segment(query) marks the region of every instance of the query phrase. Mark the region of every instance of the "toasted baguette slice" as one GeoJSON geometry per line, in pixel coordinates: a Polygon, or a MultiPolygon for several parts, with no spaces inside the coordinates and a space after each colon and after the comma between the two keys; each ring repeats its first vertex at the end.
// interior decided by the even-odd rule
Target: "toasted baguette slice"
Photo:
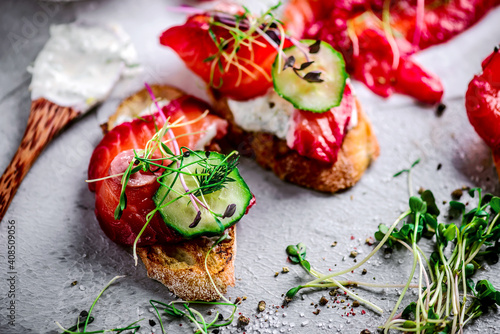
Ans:
{"type": "MultiPolygon", "coordinates": [[[[149,93],[146,88],[141,90],[123,100],[117,108],[116,112],[110,116],[107,123],[101,124],[104,133],[106,133],[113,128],[121,123],[126,119],[133,119],[138,117],[140,113],[151,106],[153,102],[149,93]]],[[[158,101],[164,100],[171,101],[185,95],[184,92],[174,87],[166,85],[153,85],[150,87],[158,101]]]]}
{"type": "MultiPolygon", "coordinates": [[[[179,297],[186,300],[201,300],[210,301],[219,298],[219,294],[215,290],[206,272],[204,263],[205,257],[214,241],[208,238],[201,237],[195,239],[173,244],[157,245],[137,248],[137,252],[145,265],[149,277],[157,280],[164,284],[179,297]]],[[[208,269],[219,291],[224,294],[229,286],[234,286],[235,281],[234,274],[234,261],[236,254],[236,233],[234,225],[228,231],[231,239],[223,241],[212,250],[208,257],[207,262],[208,269]]],[[[101,126],[105,133],[120,123],[120,120],[137,117],[143,111],[151,106],[152,100],[147,90],[144,89],[122,101],[115,114],[109,118],[108,122],[101,126]]],[[[170,86],[152,85],[152,91],[157,99],[171,101],[186,94],[180,90],[170,86]]],[[[209,146],[209,150],[217,150],[218,146],[215,142],[209,146]]]]}
{"type": "MultiPolygon", "coordinates": [[[[202,237],[176,244],[157,245],[138,248],[137,252],[146,266],[148,276],[161,282],[180,298],[187,300],[204,300],[208,301],[221,298],[212,284],[205,268],[205,256],[215,241],[202,237]]],[[[216,246],[209,254],[207,260],[207,268],[220,293],[225,293],[228,286],[234,286],[235,282],[234,273],[234,261],[236,253],[236,229],[234,226],[228,229],[230,240],[225,240],[216,246]]]]}
{"type": "Polygon", "coordinates": [[[251,154],[259,164],[265,168],[270,169],[281,179],[306,187],[325,192],[333,193],[353,186],[361,177],[372,161],[378,157],[380,149],[371,125],[358,100],[356,98],[356,104],[358,112],[358,124],[348,131],[338,155],[337,161],[333,164],[327,164],[302,156],[287,146],[286,141],[278,138],[270,133],[260,132],[246,132],[235,123],[234,118],[225,98],[218,98],[212,91],[211,95],[215,113],[229,121],[229,139],[234,143],[241,143],[239,149],[244,148],[242,154],[251,154]]]}

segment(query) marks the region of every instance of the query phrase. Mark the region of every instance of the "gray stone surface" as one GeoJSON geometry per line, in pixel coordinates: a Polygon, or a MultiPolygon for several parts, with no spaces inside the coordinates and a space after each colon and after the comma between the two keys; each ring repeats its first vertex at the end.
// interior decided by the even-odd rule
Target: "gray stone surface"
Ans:
{"type": "MultiPolygon", "coordinates": [[[[134,266],[131,251],[109,241],[101,231],[94,216],[94,197],[85,184],[88,160],[94,147],[101,138],[99,124],[128,92],[139,88],[144,81],[174,84],[198,96],[204,97],[202,82],[184,68],[172,51],[158,46],[157,37],[166,26],[183,21],[182,15],[172,13],[167,7],[171,2],[164,0],[91,1],[63,4],[11,0],[0,2],[0,157],[0,171],[7,166],[23,134],[30,107],[28,88],[30,76],[25,70],[47,39],[49,23],[69,22],[75,19],[99,22],[114,21],[123,24],[138,48],[145,70],[143,75],[121,85],[101,108],[86,115],[66,129],[42,154],[24,181],[0,227],[0,333],[58,333],[55,320],[67,327],[72,326],[80,311],[88,308],[102,287],[115,275],[125,275],[104,294],[94,310],[96,319],[90,329],[113,328],[144,317],[142,333],[152,333],[148,320],[157,318],[151,313],[150,299],[170,301],[175,297],[162,285],[147,278],[143,265],[134,266]],[[8,220],[16,220],[16,327],[7,325],[7,234],[8,220]]],[[[284,250],[287,245],[301,241],[308,245],[308,258],[314,266],[323,271],[349,267],[353,261],[348,255],[355,246],[362,257],[371,250],[363,241],[373,234],[379,223],[390,224],[407,206],[408,191],[405,177],[393,178],[392,175],[419,157],[423,160],[414,173],[414,190],[423,187],[433,190],[439,202],[450,199],[450,192],[463,185],[480,186],[498,195],[500,188],[489,151],[466,120],[463,95],[470,79],[480,68],[480,62],[500,40],[500,9],[496,9],[477,25],[447,44],[431,48],[417,56],[421,63],[441,76],[446,88],[445,101],[447,108],[442,118],[435,117],[434,108],[418,105],[403,96],[384,101],[356,83],[356,90],[373,123],[381,145],[382,155],[354,188],[336,195],[326,195],[281,182],[272,173],[262,170],[252,161],[243,159],[241,171],[257,198],[257,205],[238,226],[238,255],[236,261],[237,286],[229,290],[228,297],[248,296],[238,312],[251,317],[249,332],[278,333],[358,333],[366,327],[373,331],[384,322],[398,296],[396,289],[355,289],[385,309],[382,317],[370,311],[347,318],[341,316],[343,309],[322,308],[320,315],[313,315],[314,306],[325,292],[304,293],[287,308],[277,308],[259,318],[255,317],[258,300],[265,300],[268,306],[281,305],[283,293],[293,286],[308,279],[301,269],[287,263],[284,250]],[[291,272],[273,277],[283,266],[290,266],[291,272]],[[333,241],[339,242],[335,248],[329,247],[333,241]]],[[[381,253],[364,266],[369,273],[362,277],[359,270],[345,277],[391,283],[402,283],[408,275],[411,264],[410,253],[401,250],[387,260],[381,253]]],[[[468,333],[498,333],[499,314],[492,314],[469,327],[468,333]]],[[[500,288],[499,265],[480,270],[477,277],[487,277],[500,288]]],[[[192,333],[191,327],[176,320],[167,324],[168,333],[192,333]]],[[[414,299],[416,295],[410,292],[407,301],[414,299]]],[[[429,250],[429,244],[422,242],[425,249],[429,250]]],[[[238,331],[234,326],[228,332],[238,331]]],[[[153,328],[160,333],[158,324],[153,328]]]]}

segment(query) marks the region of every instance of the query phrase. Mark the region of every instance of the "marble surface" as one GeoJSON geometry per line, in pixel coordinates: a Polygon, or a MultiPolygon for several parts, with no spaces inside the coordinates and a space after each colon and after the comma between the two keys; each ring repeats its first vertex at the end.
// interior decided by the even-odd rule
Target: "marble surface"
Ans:
{"type": "MultiPolygon", "coordinates": [[[[168,7],[177,2],[162,0],[109,0],[68,3],[5,0],[0,2],[0,152],[0,170],[5,168],[16,150],[24,131],[30,108],[29,87],[30,76],[26,70],[47,39],[49,24],[80,20],[94,22],[117,22],[122,24],[137,46],[145,70],[141,76],[122,83],[103,106],[79,119],[58,136],[42,154],[25,179],[0,226],[0,333],[59,333],[55,320],[70,328],[80,312],[88,308],[102,287],[115,275],[125,275],[104,294],[94,310],[95,322],[89,329],[114,328],[144,317],[140,333],[160,332],[159,325],[151,327],[148,319],[156,319],[148,302],[152,299],[170,301],[175,297],[160,284],[147,278],[143,265],[134,266],[130,250],[112,243],[101,231],[94,216],[94,197],[85,184],[88,161],[94,147],[102,137],[99,126],[124,96],[142,86],[143,82],[174,84],[200,97],[205,97],[201,81],[187,71],[173,52],[158,45],[157,36],[167,26],[184,21],[183,15],[171,11],[168,7]],[[7,229],[10,220],[16,223],[16,326],[8,326],[8,296],[7,229]]],[[[373,234],[379,223],[390,224],[407,207],[408,191],[405,177],[391,177],[419,157],[423,160],[414,172],[414,191],[420,187],[431,189],[439,202],[450,199],[450,192],[463,185],[480,186],[498,195],[500,188],[489,151],[475,133],[466,119],[463,96],[468,82],[480,68],[480,62],[500,40],[500,9],[496,9],[473,28],[446,44],[432,48],[418,55],[419,62],[442,77],[446,90],[444,102],[447,106],[443,116],[437,118],[434,108],[422,106],[400,95],[386,101],[374,95],[357,82],[355,88],[373,124],[381,146],[381,156],[354,188],[335,195],[325,195],[282,182],[271,173],[260,168],[251,160],[242,160],[241,171],[257,198],[257,205],[238,226],[238,254],[236,260],[236,287],[229,289],[227,296],[232,298],[248,296],[238,311],[252,319],[247,332],[280,333],[357,333],[366,328],[373,331],[383,323],[399,295],[397,289],[355,289],[358,293],[375,302],[386,311],[380,316],[361,306],[356,316],[347,318],[341,308],[323,308],[319,315],[313,315],[314,306],[326,291],[306,292],[286,308],[270,308],[282,304],[282,293],[308,278],[301,269],[286,262],[285,246],[303,241],[308,247],[308,260],[320,270],[347,268],[354,262],[348,255],[355,246],[362,257],[372,249],[363,242],[373,234]],[[270,311],[259,318],[255,318],[257,302],[264,299],[270,311]],[[283,266],[289,266],[291,272],[273,277],[283,266]]],[[[378,254],[364,265],[369,274],[361,277],[361,269],[345,277],[374,279],[378,282],[399,283],[405,281],[411,266],[410,253],[401,250],[388,258],[378,254]]],[[[467,333],[498,333],[499,313],[493,313],[468,328],[467,333]]],[[[488,278],[500,288],[499,265],[482,269],[476,276],[488,278]]],[[[193,333],[189,323],[175,321],[165,322],[169,333],[193,333]]],[[[415,300],[415,294],[410,292],[406,301],[415,300]]],[[[242,331],[231,326],[226,332],[242,331]]],[[[429,250],[429,243],[422,241],[423,248],[429,250]]],[[[465,195],[463,201],[472,201],[465,195]]]]}

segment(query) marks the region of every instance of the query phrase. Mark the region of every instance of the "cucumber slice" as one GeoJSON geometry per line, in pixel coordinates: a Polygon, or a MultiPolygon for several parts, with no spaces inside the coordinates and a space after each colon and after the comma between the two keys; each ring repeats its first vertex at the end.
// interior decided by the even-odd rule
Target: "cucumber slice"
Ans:
{"type": "MultiPolygon", "coordinates": [[[[300,71],[301,65],[307,62],[305,54],[296,46],[292,46],[283,50],[288,57],[293,56],[295,60],[294,68],[288,68],[283,71],[283,61],[279,61],[280,54],[277,57],[273,65],[272,72],[274,87],[275,91],[282,97],[293,104],[295,108],[320,113],[328,111],[332,108],[340,105],[347,77],[344,60],[341,54],[326,42],[321,42],[318,53],[308,53],[309,61],[315,62],[300,71]],[[308,73],[319,70],[321,73],[320,78],[324,82],[310,82],[296,75],[298,74],[303,77],[308,73]]],[[[302,40],[301,43],[305,45],[312,45],[315,41],[311,40],[302,40]]],[[[305,46],[305,51],[308,52],[307,47],[305,46]]]]}
{"type": "MultiPolygon", "coordinates": [[[[238,169],[234,168],[227,176],[231,181],[225,183],[221,189],[205,194],[195,193],[200,200],[208,205],[212,212],[223,215],[231,204],[235,204],[235,212],[229,217],[217,217],[209,211],[198,204],[201,214],[201,219],[195,227],[190,227],[198,213],[188,196],[179,196],[186,193],[179,178],[180,173],[167,170],[160,179],[162,184],[153,198],[165,223],[184,237],[188,239],[200,236],[209,236],[220,235],[227,228],[239,221],[244,216],[253,196],[244,180],[240,175],[238,169]]],[[[206,171],[207,163],[209,169],[219,165],[226,159],[225,155],[215,152],[194,151],[190,153],[188,157],[183,158],[181,166],[183,172],[194,173],[201,173],[206,171]]],[[[186,185],[191,191],[201,187],[197,176],[183,174],[186,185]]],[[[177,163],[175,162],[168,167],[177,168],[177,163]]]]}

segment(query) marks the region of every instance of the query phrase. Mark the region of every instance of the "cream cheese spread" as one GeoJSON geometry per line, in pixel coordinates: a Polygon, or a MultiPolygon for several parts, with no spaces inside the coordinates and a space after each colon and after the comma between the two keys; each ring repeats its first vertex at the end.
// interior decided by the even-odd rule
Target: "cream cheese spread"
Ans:
{"type": "MultiPolygon", "coordinates": [[[[125,122],[130,122],[139,117],[145,116],[148,115],[152,115],[158,111],[156,103],[153,102],[147,107],[141,111],[137,114],[131,115],[133,114],[121,114],[117,117],[112,126],[114,127],[125,122]]],[[[170,101],[166,99],[162,99],[157,102],[159,108],[162,108],[166,106],[170,103],[170,101]]]]}
{"type": "MultiPolygon", "coordinates": [[[[228,105],[234,117],[234,121],[244,130],[253,132],[260,131],[271,133],[281,139],[287,139],[287,135],[292,125],[292,118],[295,108],[291,103],[282,98],[271,88],[266,95],[245,101],[228,100],[228,105]]],[[[348,130],[354,128],[358,122],[358,111],[355,103],[348,126],[348,130]]]]}
{"type": "Polygon", "coordinates": [[[30,86],[32,99],[45,98],[61,106],[71,107],[80,112],[85,112],[106,98],[121,76],[137,72],[139,68],[136,51],[128,36],[121,27],[116,25],[97,26],[72,23],[70,24],[54,25],[50,27],[50,38],[39,54],[32,67],[28,69],[32,74],[33,78],[30,86]]]}
{"type": "Polygon", "coordinates": [[[232,112],[235,122],[242,128],[247,131],[261,131],[271,133],[281,139],[285,139],[291,122],[291,118],[295,109],[291,103],[282,98],[271,88],[266,95],[245,101],[228,100],[228,105],[232,112]]]}

